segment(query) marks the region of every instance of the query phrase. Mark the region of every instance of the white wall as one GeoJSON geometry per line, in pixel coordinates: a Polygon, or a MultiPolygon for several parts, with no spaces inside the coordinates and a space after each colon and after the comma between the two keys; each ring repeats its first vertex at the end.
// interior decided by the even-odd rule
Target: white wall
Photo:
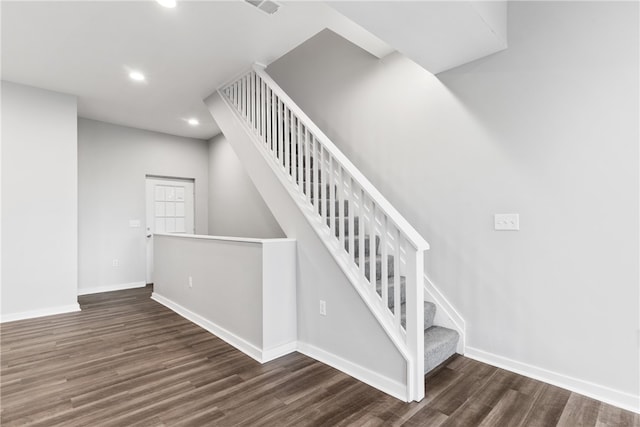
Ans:
{"type": "Polygon", "coordinates": [[[432,244],[425,261],[429,274],[466,319],[468,353],[629,407],[637,405],[640,385],[638,337],[639,316],[638,173],[639,110],[638,105],[638,4],[634,2],[509,2],[509,49],[434,77],[398,54],[379,60],[326,31],[270,65],[266,70],[432,244]],[[494,232],[493,213],[520,213],[521,232],[494,232]]]}
{"type": "Polygon", "coordinates": [[[252,182],[242,164],[222,133],[209,140],[209,202],[208,209],[209,215],[208,230],[210,235],[247,237],[258,238],[270,238],[285,237],[283,232],[252,182]]]}
{"type": "Polygon", "coordinates": [[[145,175],[187,178],[195,179],[195,225],[197,234],[207,234],[208,220],[208,146],[206,141],[180,137],[121,126],[80,118],[78,123],[79,219],[79,293],[99,292],[122,287],[144,284],[146,278],[145,205],[145,175]],[[142,226],[138,228],[129,228],[129,220],[140,220],[142,226]],[[112,259],[119,259],[119,267],[112,267],[112,259]]]}
{"type": "Polygon", "coordinates": [[[77,240],[78,236],[77,197],[77,107],[76,97],[2,81],[2,88],[2,270],[1,308],[3,321],[78,310],[77,297],[77,240]]]}

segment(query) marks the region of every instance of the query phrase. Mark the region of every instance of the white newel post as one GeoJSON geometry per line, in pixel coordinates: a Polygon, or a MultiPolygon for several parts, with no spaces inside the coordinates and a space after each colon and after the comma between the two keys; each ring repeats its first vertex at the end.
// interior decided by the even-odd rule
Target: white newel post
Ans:
{"type": "Polygon", "coordinates": [[[423,399],[425,394],[424,385],[424,289],[423,281],[424,269],[423,250],[416,250],[412,247],[407,251],[406,268],[406,337],[409,354],[416,358],[412,361],[412,365],[407,367],[407,377],[409,393],[409,401],[419,401],[423,399]]]}

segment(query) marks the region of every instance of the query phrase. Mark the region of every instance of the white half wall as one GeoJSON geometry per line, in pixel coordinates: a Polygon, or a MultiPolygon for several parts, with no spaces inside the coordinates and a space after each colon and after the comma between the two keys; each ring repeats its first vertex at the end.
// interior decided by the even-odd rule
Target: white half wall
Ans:
{"type": "Polygon", "coordinates": [[[79,220],[79,293],[83,294],[145,285],[146,276],[145,181],[147,175],[195,179],[195,226],[197,234],[207,234],[208,221],[208,145],[206,141],[180,137],[81,118],[78,122],[79,220]],[[141,224],[136,228],[130,227],[129,220],[139,220],[141,224]],[[118,267],[111,266],[114,259],[118,260],[118,267]]]}
{"type": "Polygon", "coordinates": [[[209,140],[209,182],[208,231],[210,235],[258,238],[275,238],[284,237],[284,233],[278,224],[253,183],[241,162],[222,133],[209,140]]]}
{"type": "Polygon", "coordinates": [[[1,319],[6,321],[79,310],[77,300],[78,208],[77,185],[77,100],[73,96],[2,81],[2,167],[1,171],[2,209],[2,260],[1,319]]]}
{"type": "Polygon", "coordinates": [[[159,234],[154,237],[155,282],[152,298],[206,329],[260,362],[264,362],[296,350],[296,241],[291,239],[245,239],[233,237],[159,234]]]}
{"type": "Polygon", "coordinates": [[[639,6],[637,2],[509,2],[509,49],[438,75],[438,79],[398,53],[379,60],[329,32],[322,33],[270,65],[266,70],[432,245],[424,260],[429,276],[467,321],[467,347],[515,366],[536,368],[530,375],[554,372],[553,379],[572,378],[563,385],[622,406],[639,408],[640,381],[639,352],[639,146],[639,6]],[[520,232],[494,231],[493,214],[520,213],[520,232]],[[576,389],[576,380],[585,386],[576,389]]]}

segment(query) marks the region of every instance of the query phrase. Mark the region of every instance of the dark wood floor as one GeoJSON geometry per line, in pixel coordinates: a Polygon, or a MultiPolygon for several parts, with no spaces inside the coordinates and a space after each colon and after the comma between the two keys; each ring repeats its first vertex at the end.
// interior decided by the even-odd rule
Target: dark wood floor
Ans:
{"type": "Polygon", "coordinates": [[[1,328],[1,426],[233,426],[367,426],[390,425],[421,426],[640,426],[639,416],[579,395],[460,356],[455,357],[428,378],[426,399],[419,403],[406,404],[390,397],[331,368],[297,353],[261,365],[210,334],[149,299],[150,287],[81,297],[82,312],[3,324],[1,328]]]}

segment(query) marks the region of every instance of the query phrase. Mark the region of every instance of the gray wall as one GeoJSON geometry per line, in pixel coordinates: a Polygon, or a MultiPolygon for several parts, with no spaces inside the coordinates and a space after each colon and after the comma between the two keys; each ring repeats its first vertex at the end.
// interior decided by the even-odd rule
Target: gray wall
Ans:
{"type": "Polygon", "coordinates": [[[208,220],[208,146],[206,141],[179,137],[80,118],[78,122],[79,222],[79,289],[81,293],[145,281],[146,270],[145,213],[145,176],[150,175],[189,178],[195,179],[195,225],[197,234],[207,234],[208,220]],[[129,222],[138,218],[143,225],[139,228],[129,228],[129,222]],[[113,258],[120,260],[117,268],[112,267],[113,258]]]}
{"type": "Polygon", "coordinates": [[[155,269],[154,274],[154,292],[198,315],[234,336],[260,349],[263,347],[263,333],[262,322],[263,248],[262,243],[212,240],[197,238],[184,238],[159,235],[155,237],[154,250],[155,269]],[[189,287],[188,277],[192,277],[192,286],[189,287]]]}
{"type": "Polygon", "coordinates": [[[325,31],[270,65],[267,71],[425,237],[433,246],[425,258],[429,275],[467,320],[467,346],[494,356],[636,395],[639,387],[638,315],[639,311],[638,184],[638,3],[511,2],[509,6],[509,49],[442,74],[436,78],[396,53],[380,61],[331,33],[325,31]],[[493,213],[520,213],[521,232],[494,232],[493,213]]]}
{"type": "Polygon", "coordinates": [[[262,238],[268,238],[285,237],[283,232],[252,182],[232,147],[222,133],[209,140],[209,215],[208,230],[210,235],[262,238]]]}
{"type": "Polygon", "coordinates": [[[67,311],[77,308],[77,239],[78,235],[77,196],[77,106],[76,97],[2,81],[2,276],[1,309],[3,319],[21,313],[67,311]]]}

